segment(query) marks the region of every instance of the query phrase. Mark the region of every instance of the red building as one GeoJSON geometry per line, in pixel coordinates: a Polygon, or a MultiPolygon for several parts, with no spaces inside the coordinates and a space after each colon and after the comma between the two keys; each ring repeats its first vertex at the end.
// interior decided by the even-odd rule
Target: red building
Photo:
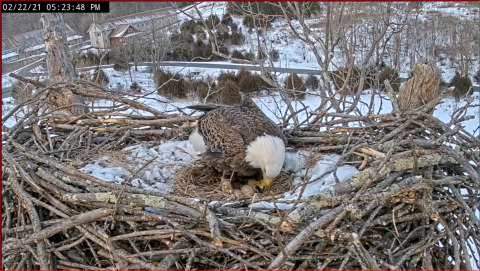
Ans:
{"type": "Polygon", "coordinates": [[[172,8],[162,8],[159,9],[143,12],[97,22],[98,21],[93,22],[87,32],[89,33],[92,47],[100,49],[108,49],[115,45],[125,44],[130,38],[141,33],[161,32],[168,31],[171,29],[179,29],[179,21],[177,17],[177,11],[172,8]]]}
{"type": "Polygon", "coordinates": [[[110,35],[109,37],[111,46],[113,47],[122,45],[126,43],[133,37],[141,33],[141,31],[134,27],[130,25],[119,25],[110,35]]]}

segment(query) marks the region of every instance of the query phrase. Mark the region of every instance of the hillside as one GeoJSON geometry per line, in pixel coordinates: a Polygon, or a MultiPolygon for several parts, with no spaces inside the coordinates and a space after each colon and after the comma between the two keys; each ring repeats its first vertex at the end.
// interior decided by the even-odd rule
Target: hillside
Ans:
{"type": "MultiPolygon", "coordinates": [[[[396,6],[392,6],[394,16],[388,18],[392,24],[403,24],[402,32],[395,34],[395,28],[388,28],[387,32],[377,46],[369,62],[373,63],[384,62],[387,66],[398,69],[402,77],[407,77],[414,63],[424,58],[434,59],[442,73],[443,81],[449,82],[454,75],[456,71],[467,71],[471,79],[478,73],[479,47],[478,29],[479,15],[478,2],[427,2],[417,9],[406,8],[407,3],[401,3],[396,6]],[[404,20],[404,16],[408,16],[408,20],[404,20]]],[[[301,25],[297,20],[292,20],[291,27],[285,19],[272,20],[271,27],[266,28],[258,37],[256,31],[251,31],[243,24],[244,16],[240,15],[232,15],[233,21],[245,38],[244,44],[240,46],[234,45],[229,46],[230,54],[234,49],[243,52],[257,52],[259,42],[266,51],[277,50],[279,54],[278,60],[266,64],[278,67],[299,67],[321,69],[314,53],[308,45],[292,32],[294,28],[303,38],[301,25]]],[[[358,10],[344,12],[343,17],[359,17],[348,22],[344,20],[341,26],[346,28],[349,32],[344,36],[334,32],[339,43],[331,53],[332,60],[329,66],[330,71],[346,66],[351,61],[346,56],[346,47],[351,46],[355,41],[355,62],[358,66],[364,61],[371,44],[371,35],[369,27],[377,22],[375,18],[367,16],[361,11],[364,7],[359,5],[358,10]],[[354,35],[356,40],[348,40],[350,35],[354,35]]],[[[201,3],[199,9],[204,19],[212,15],[222,18],[227,12],[228,6],[227,2],[201,3]]],[[[325,9],[323,5],[320,12],[305,20],[307,26],[324,38],[325,9]]],[[[183,14],[180,18],[184,21],[190,20],[192,15],[195,20],[199,19],[195,12],[190,12],[188,16],[183,14]]],[[[321,58],[324,58],[324,52],[317,50],[321,58]]],[[[192,36],[196,41],[199,33],[192,36]]],[[[332,31],[337,31],[341,28],[333,28],[332,31]]],[[[229,35],[233,31],[229,26],[229,35]]],[[[204,31],[206,36],[208,41],[208,32],[204,31]]]]}
{"type": "MultiPolygon", "coordinates": [[[[143,2],[139,1],[131,2],[110,1],[110,12],[107,14],[94,14],[76,13],[64,13],[65,22],[73,27],[81,35],[87,36],[86,31],[93,21],[94,16],[97,16],[97,20],[113,18],[132,14],[136,13],[170,6],[170,3],[166,2],[143,2]]],[[[2,24],[1,29],[3,38],[40,28],[39,20],[41,14],[33,13],[2,13],[1,16],[2,24]]],[[[185,1],[180,1],[173,3],[177,6],[182,7],[192,3],[191,2],[185,1]]]]}

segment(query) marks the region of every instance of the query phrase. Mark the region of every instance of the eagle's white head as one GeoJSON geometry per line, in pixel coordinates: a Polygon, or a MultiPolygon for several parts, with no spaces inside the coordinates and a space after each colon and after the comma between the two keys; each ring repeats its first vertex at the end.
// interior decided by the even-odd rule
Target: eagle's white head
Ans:
{"type": "Polygon", "coordinates": [[[285,145],[284,141],[280,138],[275,136],[268,135],[264,135],[258,137],[247,147],[245,159],[252,167],[261,169],[263,174],[263,179],[262,183],[264,187],[268,187],[272,184],[273,179],[279,175],[283,165],[285,157],[285,145]]]}

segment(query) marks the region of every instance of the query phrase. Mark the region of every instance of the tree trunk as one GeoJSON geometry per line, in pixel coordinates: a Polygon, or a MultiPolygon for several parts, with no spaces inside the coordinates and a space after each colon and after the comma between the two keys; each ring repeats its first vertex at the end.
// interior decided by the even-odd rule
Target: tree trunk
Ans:
{"type": "MultiPolygon", "coordinates": [[[[47,73],[51,83],[61,82],[72,83],[76,78],[75,70],[69,59],[65,25],[62,13],[42,13],[41,18],[41,22],[43,25],[44,32],[43,37],[45,43],[46,55],[47,73]]],[[[65,87],[54,92],[50,97],[50,106],[57,107],[63,107],[75,104],[83,104],[83,99],[76,95],[74,95],[72,91],[65,87]]],[[[88,107],[80,106],[75,105],[61,111],[68,114],[79,115],[88,112],[88,107]]]]}
{"type": "Polygon", "coordinates": [[[63,19],[63,15],[59,13],[42,13],[41,20],[43,24],[44,32],[43,36],[46,49],[46,59],[48,75],[52,82],[67,82],[72,83],[76,78],[76,76],[74,68],[68,57],[68,50],[66,33],[64,20],[63,19]]]}

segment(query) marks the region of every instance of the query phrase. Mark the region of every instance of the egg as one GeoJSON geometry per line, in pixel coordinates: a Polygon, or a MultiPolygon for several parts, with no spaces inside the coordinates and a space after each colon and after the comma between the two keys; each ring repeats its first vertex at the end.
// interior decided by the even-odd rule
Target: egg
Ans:
{"type": "Polygon", "coordinates": [[[243,192],[242,191],[237,189],[233,189],[233,195],[238,196],[242,196],[243,194],[243,192]]]}
{"type": "Polygon", "coordinates": [[[241,192],[246,195],[249,196],[253,195],[255,193],[253,188],[251,186],[247,185],[243,185],[241,188],[241,192]]]}

